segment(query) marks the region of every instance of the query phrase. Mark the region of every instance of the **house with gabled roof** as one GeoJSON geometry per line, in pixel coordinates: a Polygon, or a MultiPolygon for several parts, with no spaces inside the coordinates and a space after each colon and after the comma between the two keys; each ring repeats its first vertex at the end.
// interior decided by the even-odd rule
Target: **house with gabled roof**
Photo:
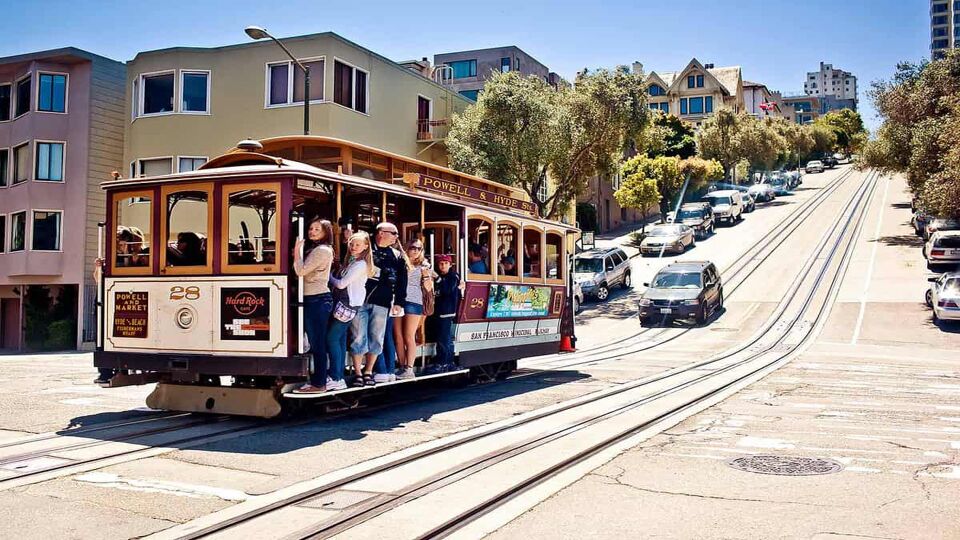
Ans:
{"type": "Polygon", "coordinates": [[[716,67],[712,64],[703,64],[694,57],[683,70],[677,71],[651,71],[646,80],[649,96],[649,108],[678,116],[683,120],[698,126],[715,111],[721,107],[726,107],[737,112],[745,111],[742,71],[741,66],[716,67]]]}

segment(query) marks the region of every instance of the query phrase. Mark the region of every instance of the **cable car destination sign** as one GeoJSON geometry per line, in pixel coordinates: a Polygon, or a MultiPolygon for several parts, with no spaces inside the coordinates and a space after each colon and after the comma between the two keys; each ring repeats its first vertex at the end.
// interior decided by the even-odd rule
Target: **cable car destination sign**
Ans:
{"type": "Polygon", "coordinates": [[[405,173],[402,180],[411,187],[448,195],[453,195],[465,199],[529,213],[533,215],[537,214],[536,206],[531,202],[504,195],[487,190],[444,179],[417,173],[405,173]]]}

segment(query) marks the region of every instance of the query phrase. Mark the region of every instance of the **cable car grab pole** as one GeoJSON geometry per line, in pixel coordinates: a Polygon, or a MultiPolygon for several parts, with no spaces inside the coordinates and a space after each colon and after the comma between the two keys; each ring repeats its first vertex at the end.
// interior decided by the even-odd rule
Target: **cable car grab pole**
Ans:
{"type": "MultiPolygon", "coordinates": [[[[297,296],[298,300],[297,306],[298,328],[298,354],[305,354],[304,339],[304,279],[302,275],[298,275],[298,292],[297,296]]],[[[299,239],[304,239],[304,222],[302,213],[295,213],[299,239]]],[[[301,245],[298,251],[299,258],[303,261],[304,252],[303,245],[301,245]]]]}

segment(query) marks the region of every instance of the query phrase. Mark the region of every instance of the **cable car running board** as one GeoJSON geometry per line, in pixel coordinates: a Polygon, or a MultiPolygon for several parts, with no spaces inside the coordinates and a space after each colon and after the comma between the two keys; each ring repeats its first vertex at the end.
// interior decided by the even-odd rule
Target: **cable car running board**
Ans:
{"type": "Polygon", "coordinates": [[[205,386],[158,383],[155,389],[146,399],[147,406],[153,409],[248,416],[267,418],[272,418],[280,414],[281,407],[274,389],[260,389],[205,386]]]}

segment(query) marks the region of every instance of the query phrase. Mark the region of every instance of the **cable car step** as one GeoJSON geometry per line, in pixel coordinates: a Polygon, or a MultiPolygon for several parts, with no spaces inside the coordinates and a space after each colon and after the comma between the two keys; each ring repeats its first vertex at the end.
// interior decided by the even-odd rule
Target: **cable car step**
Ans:
{"type": "Polygon", "coordinates": [[[410,383],[459,375],[469,374],[470,369],[458,369],[456,370],[438,374],[418,376],[414,378],[404,379],[383,383],[379,383],[375,386],[356,387],[352,387],[341,390],[313,393],[295,393],[291,391],[282,393],[284,398],[301,399],[315,399],[353,393],[361,392],[368,390],[394,386],[399,384],[410,383]]]}
{"type": "Polygon", "coordinates": [[[209,413],[270,418],[280,415],[281,407],[274,390],[227,387],[218,387],[159,383],[155,389],[146,399],[147,406],[151,408],[176,411],[209,413]]]}
{"type": "Polygon", "coordinates": [[[159,373],[155,372],[143,372],[130,374],[118,373],[111,377],[108,383],[99,386],[106,388],[114,388],[128,386],[151,384],[159,381],[159,373]]]}

